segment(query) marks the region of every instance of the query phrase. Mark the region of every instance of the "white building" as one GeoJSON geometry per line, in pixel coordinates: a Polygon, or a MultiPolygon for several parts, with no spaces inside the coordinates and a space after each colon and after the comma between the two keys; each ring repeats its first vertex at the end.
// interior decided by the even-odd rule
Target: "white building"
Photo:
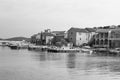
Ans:
{"type": "Polygon", "coordinates": [[[46,36],[46,44],[51,44],[51,40],[55,37],[51,36],[46,36]]]}
{"type": "Polygon", "coordinates": [[[72,45],[79,46],[85,44],[87,44],[92,38],[95,33],[95,30],[91,28],[87,28],[83,29],[79,28],[70,28],[68,31],[68,40],[74,44],[72,45]]]}
{"type": "Polygon", "coordinates": [[[79,46],[85,43],[88,43],[89,39],[89,33],[87,32],[76,32],[76,45],[79,46]]]}

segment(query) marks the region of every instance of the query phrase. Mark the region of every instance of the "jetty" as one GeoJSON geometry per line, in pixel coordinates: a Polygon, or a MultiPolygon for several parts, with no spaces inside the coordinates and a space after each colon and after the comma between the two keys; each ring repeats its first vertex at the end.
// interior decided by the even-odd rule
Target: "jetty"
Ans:
{"type": "Polygon", "coordinates": [[[49,46],[41,46],[43,45],[39,46],[38,46],[30,44],[28,47],[28,50],[32,50],[39,51],[47,51],[48,47],[49,46]]]}
{"type": "Polygon", "coordinates": [[[28,45],[30,44],[23,41],[12,41],[10,42],[9,43],[8,47],[10,47],[12,49],[28,49],[28,45]]]}
{"type": "Polygon", "coordinates": [[[93,50],[93,53],[98,55],[111,56],[120,56],[120,49],[114,49],[102,48],[97,48],[93,50]]]}

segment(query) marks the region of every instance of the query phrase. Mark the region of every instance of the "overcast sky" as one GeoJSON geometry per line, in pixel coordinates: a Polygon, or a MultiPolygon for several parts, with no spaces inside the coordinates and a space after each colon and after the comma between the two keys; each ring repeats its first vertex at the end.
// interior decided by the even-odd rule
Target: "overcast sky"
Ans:
{"type": "Polygon", "coordinates": [[[33,34],[37,33],[47,28],[49,28],[53,30],[67,30],[71,27],[78,27],[82,28],[89,27],[95,27],[107,25],[116,25],[120,24],[120,0],[0,0],[0,36],[1,38],[5,38],[17,36],[22,36],[29,37],[33,34]]]}

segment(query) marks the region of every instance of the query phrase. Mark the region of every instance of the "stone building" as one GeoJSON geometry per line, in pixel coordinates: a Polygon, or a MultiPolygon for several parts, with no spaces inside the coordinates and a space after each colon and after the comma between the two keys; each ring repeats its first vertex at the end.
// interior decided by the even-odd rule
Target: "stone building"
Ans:
{"type": "Polygon", "coordinates": [[[42,44],[41,43],[41,33],[37,33],[39,34],[35,34],[31,36],[31,43],[38,45],[42,44]]]}
{"type": "Polygon", "coordinates": [[[107,48],[119,48],[120,46],[120,29],[99,29],[97,30],[96,31],[95,39],[94,46],[94,47],[107,48]]]}
{"type": "Polygon", "coordinates": [[[53,45],[56,45],[56,43],[60,42],[65,39],[65,31],[52,31],[52,34],[54,34],[53,42],[52,40],[53,45]]]}
{"type": "Polygon", "coordinates": [[[74,46],[80,46],[84,44],[86,44],[90,41],[92,37],[95,33],[95,30],[91,28],[91,30],[89,27],[89,29],[75,28],[73,28],[73,27],[69,29],[67,33],[69,34],[67,35],[68,37],[69,42],[72,42],[74,46]]]}

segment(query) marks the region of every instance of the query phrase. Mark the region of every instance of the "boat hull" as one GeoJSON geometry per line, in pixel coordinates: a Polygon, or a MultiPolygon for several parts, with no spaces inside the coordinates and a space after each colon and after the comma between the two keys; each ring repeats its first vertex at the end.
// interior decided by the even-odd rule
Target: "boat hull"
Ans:
{"type": "Polygon", "coordinates": [[[62,49],[64,50],[56,49],[49,49],[46,51],[50,52],[54,52],[59,53],[57,52],[62,53],[71,53],[76,52],[80,52],[80,50],[72,50],[74,49],[68,50],[66,50],[62,49]]]}

